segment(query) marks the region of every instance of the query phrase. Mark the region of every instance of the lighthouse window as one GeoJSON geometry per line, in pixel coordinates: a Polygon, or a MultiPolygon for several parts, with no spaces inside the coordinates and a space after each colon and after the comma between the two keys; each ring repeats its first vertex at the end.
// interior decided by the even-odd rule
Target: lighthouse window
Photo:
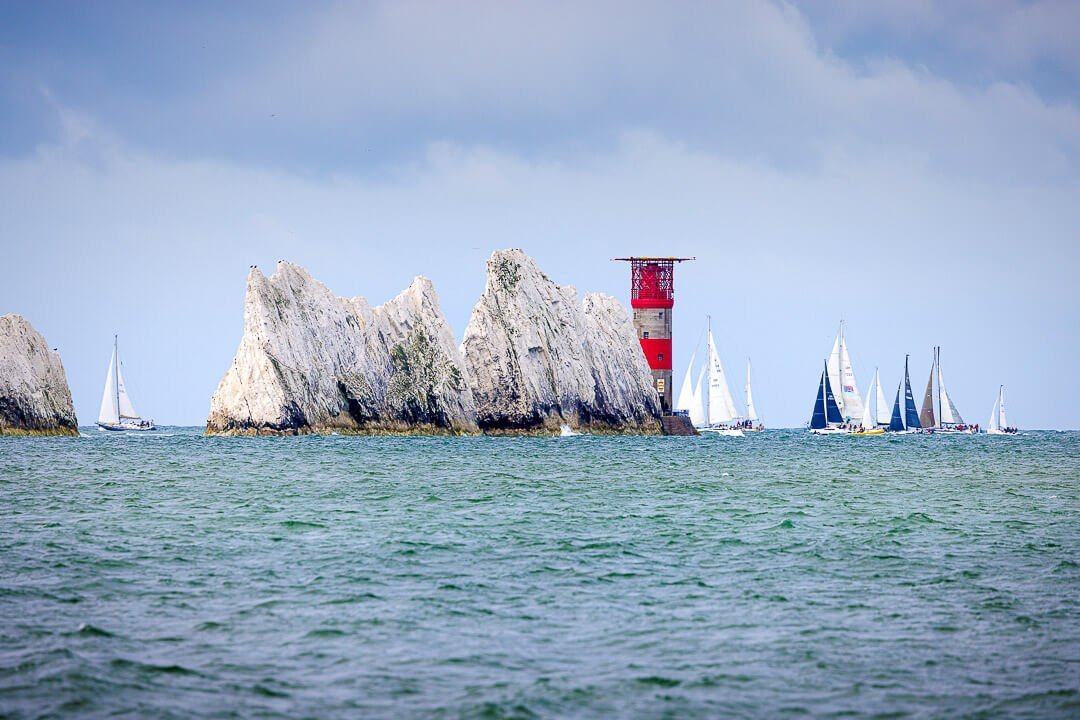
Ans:
{"type": "Polygon", "coordinates": [[[649,337],[649,332],[647,331],[643,331],[642,336],[644,339],[648,339],[649,337]]]}
{"type": "Polygon", "coordinates": [[[659,311],[661,312],[658,312],[658,317],[659,319],[663,319],[664,315],[663,311],[659,311]]]}
{"type": "Polygon", "coordinates": [[[663,359],[663,354],[658,354],[658,361],[662,361],[663,359]]]}

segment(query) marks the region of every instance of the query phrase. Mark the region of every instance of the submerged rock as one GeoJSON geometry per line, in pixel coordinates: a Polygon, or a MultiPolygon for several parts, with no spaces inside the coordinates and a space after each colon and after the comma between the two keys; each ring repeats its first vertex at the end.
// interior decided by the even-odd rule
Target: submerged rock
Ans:
{"type": "Polygon", "coordinates": [[[16,314],[0,315],[0,435],[62,435],[77,436],[79,432],[71,395],[59,354],[50,350],[45,340],[26,319],[16,314]]]}
{"type": "Polygon", "coordinates": [[[244,334],[233,362],[213,396],[207,426],[208,434],[291,434],[312,432],[381,433],[476,433],[475,410],[464,367],[431,281],[419,276],[407,290],[380,307],[372,308],[364,298],[340,298],[298,266],[282,262],[269,278],[253,267],[247,279],[244,334]]]}
{"type": "Polygon", "coordinates": [[[581,303],[573,287],[560,287],[542,273],[533,260],[520,250],[496,251],[488,262],[486,290],[474,309],[462,343],[465,365],[474,387],[478,425],[486,432],[559,433],[563,424],[573,430],[595,433],[660,433],[660,404],[628,310],[612,297],[600,294],[588,294],[581,303]]]}

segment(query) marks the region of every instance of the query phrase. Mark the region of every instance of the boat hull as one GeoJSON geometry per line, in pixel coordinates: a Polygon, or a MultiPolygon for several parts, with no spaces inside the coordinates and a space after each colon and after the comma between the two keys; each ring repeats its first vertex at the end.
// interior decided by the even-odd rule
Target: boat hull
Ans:
{"type": "Polygon", "coordinates": [[[147,426],[139,426],[128,424],[115,424],[98,422],[96,423],[100,431],[121,432],[143,432],[157,430],[156,426],[152,423],[147,426]]]}
{"type": "Polygon", "coordinates": [[[853,432],[849,434],[857,437],[862,436],[870,436],[881,435],[885,434],[885,430],[880,428],[875,429],[864,431],[853,432]]]}
{"type": "Polygon", "coordinates": [[[850,433],[848,431],[840,428],[821,428],[817,429],[811,428],[809,432],[816,435],[846,435],[850,433]]]}
{"type": "Polygon", "coordinates": [[[709,427],[698,428],[700,432],[704,433],[706,432],[725,437],[744,437],[744,432],[740,429],[709,427]]]}

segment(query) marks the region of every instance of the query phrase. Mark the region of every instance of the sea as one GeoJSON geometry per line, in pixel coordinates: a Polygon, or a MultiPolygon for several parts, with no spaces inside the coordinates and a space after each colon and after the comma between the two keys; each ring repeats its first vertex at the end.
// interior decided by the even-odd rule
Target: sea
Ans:
{"type": "Polygon", "coordinates": [[[1080,718],[1080,432],[1026,432],[1019,437],[953,436],[812,437],[800,430],[769,431],[740,438],[518,438],[202,437],[200,428],[168,428],[145,434],[113,434],[86,428],[82,438],[0,438],[0,718],[164,718],[1080,718]]]}

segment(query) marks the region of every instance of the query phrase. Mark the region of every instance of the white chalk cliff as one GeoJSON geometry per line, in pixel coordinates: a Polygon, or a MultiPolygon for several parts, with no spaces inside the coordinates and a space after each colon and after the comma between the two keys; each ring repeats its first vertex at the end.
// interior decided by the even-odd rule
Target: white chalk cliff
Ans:
{"type": "Polygon", "coordinates": [[[380,307],[372,308],[364,298],[340,298],[298,266],[281,261],[268,279],[255,267],[248,274],[243,337],[233,362],[213,396],[207,426],[208,434],[286,434],[311,432],[396,433],[474,433],[476,412],[460,356],[430,280],[419,276],[407,290],[380,307]]]}
{"type": "Polygon", "coordinates": [[[35,330],[27,320],[16,314],[0,315],[0,435],[78,435],[77,423],[70,391],[59,354],[51,350],[42,335],[35,330]]]}
{"type": "Polygon", "coordinates": [[[580,302],[573,287],[560,287],[542,273],[533,260],[520,250],[496,251],[488,261],[486,290],[472,313],[461,347],[474,392],[480,428],[487,432],[557,432],[564,423],[575,430],[597,433],[660,433],[660,404],[628,310],[611,296],[590,293],[580,302]]]}
{"type": "Polygon", "coordinates": [[[268,279],[255,267],[248,273],[244,334],[234,360],[212,398],[206,431],[210,434],[285,434],[333,431],[362,434],[502,433],[557,434],[563,424],[580,431],[604,433],[659,433],[659,400],[627,310],[610,296],[589,295],[580,303],[573,288],[556,286],[521,250],[496,251],[488,263],[487,287],[473,313],[460,349],[455,343],[430,280],[420,277],[404,293],[375,309],[363,298],[340,298],[298,266],[282,262],[268,279]]]}

